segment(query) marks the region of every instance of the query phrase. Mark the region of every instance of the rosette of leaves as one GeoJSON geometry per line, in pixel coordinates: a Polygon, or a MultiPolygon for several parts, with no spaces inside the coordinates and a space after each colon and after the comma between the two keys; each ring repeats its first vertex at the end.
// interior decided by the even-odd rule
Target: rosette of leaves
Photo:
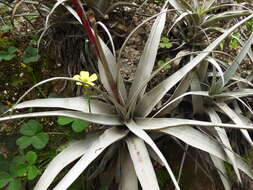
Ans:
{"type": "MultiPolygon", "coordinates": [[[[236,58],[233,64],[223,72],[220,67],[210,56],[211,52],[227,37],[240,26],[251,19],[253,15],[248,16],[230,28],[177,71],[149,90],[147,86],[150,80],[155,77],[166,64],[157,70],[153,71],[161,36],[165,24],[167,8],[163,8],[161,13],[157,15],[138,65],[134,79],[129,90],[125,89],[125,84],[119,71],[119,65],[115,56],[100,38],[92,30],[80,5],[80,1],[72,1],[77,12],[68,7],[70,11],[84,27],[90,40],[94,45],[99,56],[98,66],[101,82],[106,92],[101,91],[93,87],[104,96],[104,101],[92,96],[89,101],[83,97],[37,99],[16,104],[12,109],[20,109],[33,107],[42,108],[53,108],[58,110],[40,112],[36,112],[17,115],[11,115],[0,118],[0,121],[28,117],[61,116],[82,120],[101,125],[99,129],[88,133],[85,139],[71,142],[66,148],[51,161],[35,186],[34,190],[43,190],[48,189],[58,175],[65,167],[74,162],[68,172],[57,184],[53,189],[58,190],[67,189],[100,154],[104,153],[94,174],[95,176],[104,171],[108,163],[117,160],[114,175],[110,174],[110,179],[117,178],[119,189],[125,190],[129,189],[138,190],[138,181],[143,189],[160,189],[151,159],[155,160],[166,168],[176,189],[181,188],[168,162],[156,144],[153,134],[161,133],[168,138],[176,138],[193,147],[208,153],[214,164],[226,189],[231,189],[224,164],[230,162],[240,182],[241,178],[239,169],[253,179],[253,173],[249,166],[232,150],[226,129],[237,129],[241,131],[248,142],[252,142],[247,130],[253,129],[252,123],[243,116],[243,112],[234,111],[230,106],[233,102],[246,106],[240,98],[253,95],[252,89],[241,89],[237,91],[228,91],[231,81],[239,64],[249,51],[250,44],[252,44],[253,35],[244,43],[242,51],[236,58]],[[202,77],[205,78],[210,76],[213,82],[211,88],[207,90],[203,90],[197,79],[195,69],[203,60],[210,60],[214,69],[212,74],[202,77]],[[184,118],[184,111],[180,110],[174,111],[187,95],[192,95],[191,103],[194,113],[200,112],[207,113],[209,117],[201,120],[184,118]],[[157,113],[156,105],[167,100],[166,105],[157,113]],[[223,122],[221,117],[225,114],[230,118],[232,122],[223,122]],[[205,105],[205,109],[200,109],[197,105],[205,105]],[[198,90],[188,91],[190,86],[198,90]],[[166,99],[168,91],[170,95],[170,100],[166,99]],[[195,97],[205,97],[196,104],[199,99],[195,97]],[[174,114],[176,117],[167,117],[174,114]],[[206,100],[206,104],[200,102],[206,100]],[[219,76],[215,69],[219,71],[219,76]]],[[[65,80],[76,81],[72,78],[56,77],[41,82],[29,89],[25,95],[41,84],[55,80],[65,80]]],[[[179,58],[172,58],[167,64],[171,63],[179,58]]],[[[247,85],[251,83],[245,81],[247,85]]]]}
{"type": "Polygon", "coordinates": [[[167,34],[174,37],[173,42],[177,44],[177,48],[182,49],[186,48],[199,50],[200,49],[207,46],[210,40],[215,33],[219,34],[224,32],[226,24],[223,24],[233,19],[237,19],[242,16],[247,16],[252,14],[252,10],[248,9],[240,3],[222,3],[219,1],[214,0],[206,1],[194,0],[190,1],[186,0],[181,0],[177,1],[175,0],[171,0],[167,2],[177,11],[175,19],[171,22],[172,24],[167,34]]]}

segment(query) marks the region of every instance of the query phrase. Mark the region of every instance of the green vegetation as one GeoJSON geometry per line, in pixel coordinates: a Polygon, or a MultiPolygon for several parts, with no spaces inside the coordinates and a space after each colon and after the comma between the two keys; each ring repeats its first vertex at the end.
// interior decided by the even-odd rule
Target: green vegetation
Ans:
{"type": "Polygon", "coordinates": [[[100,0],[94,1],[82,1],[74,0],[68,2],[22,1],[11,4],[0,4],[0,83],[0,135],[0,188],[11,190],[33,189],[37,190],[56,189],[82,190],[93,189],[119,189],[123,190],[154,189],[188,189],[190,184],[200,188],[207,182],[219,189],[231,190],[234,182],[239,181],[243,187],[248,188],[245,182],[253,179],[252,162],[250,149],[253,145],[252,134],[253,113],[252,108],[253,84],[252,78],[253,60],[252,48],[253,40],[253,15],[252,6],[246,1],[232,1],[232,3],[222,3],[218,1],[186,0],[171,1],[157,0],[141,4],[137,1],[126,2],[122,1],[116,2],[100,0]],[[124,29],[119,32],[118,24],[124,29]]]}
{"type": "Polygon", "coordinates": [[[17,145],[22,149],[24,149],[30,146],[31,144],[34,148],[39,149],[43,149],[47,144],[49,140],[49,138],[48,134],[42,131],[43,126],[41,124],[34,120],[31,120],[26,123],[24,123],[21,127],[20,132],[23,136],[18,139],[17,140],[17,145]]]}

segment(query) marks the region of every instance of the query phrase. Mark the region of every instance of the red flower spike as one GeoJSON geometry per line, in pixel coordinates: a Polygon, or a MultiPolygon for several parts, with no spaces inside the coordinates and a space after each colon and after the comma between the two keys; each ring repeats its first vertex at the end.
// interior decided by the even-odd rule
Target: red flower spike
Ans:
{"type": "Polygon", "coordinates": [[[99,53],[96,37],[93,32],[85,12],[80,1],[81,0],[71,0],[73,6],[81,20],[84,29],[87,34],[88,38],[95,47],[97,54],[98,56],[99,54],[99,53]]]}

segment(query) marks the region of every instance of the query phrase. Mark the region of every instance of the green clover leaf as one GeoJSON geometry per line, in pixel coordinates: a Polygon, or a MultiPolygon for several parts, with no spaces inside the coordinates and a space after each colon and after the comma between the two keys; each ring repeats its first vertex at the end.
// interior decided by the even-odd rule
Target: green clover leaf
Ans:
{"type": "Polygon", "coordinates": [[[27,152],[25,156],[25,160],[30,164],[32,165],[33,163],[34,165],[37,159],[37,154],[35,152],[31,151],[30,151],[28,152],[27,152]]]}
{"type": "Polygon", "coordinates": [[[13,179],[9,184],[7,190],[16,190],[21,189],[22,186],[21,179],[13,179]]]}
{"type": "Polygon", "coordinates": [[[47,144],[49,140],[49,137],[47,133],[42,132],[40,133],[39,133],[36,135],[32,137],[31,136],[32,141],[31,144],[32,144],[34,148],[39,149],[43,149],[47,144]]]}
{"type": "Polygon", "coordinates": [[[67,125],[71,124],[71,127],[74,132],[79,133],[83,131],[89,126],[89,122],[81,120],[73,119],[74,118],[62,117],[58,117],[57,123],[60,125],[64,126],[67,125]]]}
{"type": "Polygon", "coordinates": [[[61,126],[66,125],[72,123],[75,119],[67,117],[65,117],[61,116],[63,117],[58,117],[57,123],[60,125],[63,125],[61,126]]]}
{"type": "Polygon", "coordinates": [[[9,174],[5,172],[1,172],[0,175],[0,188],[2,188],[8,184],[12,179],[10,175],[9,174]]]}
{"type": "Polygon", "coordinates": [[[22,149],[24,149],[30,146],[31,144],[34,148],[39,149],[43,149],[47,144],[49,140],[49,138],[48,134],[42,131],[42,127],[43,127],[41,124],[34,120],[31,120],[26,123],[23,124],[20,130],[20,133],[24,135],[18,139],[17,138],[16,144],[22,149]]]}
{"type": "Polygon", "coordinates": [[[36,62],[39,60],[40,56],[39,56],[37,48],[29,47],[28,47],[25,52],[25,54],[23,58],[23,62],[27,64],[29,63],[36,62]]]}
{"type": "Polygon", "coordinates": [[[163,37],[162,36],[161,41],[159,45],[160,48],[168,48],[168,49],[172,47],[172,43],[170,43],[169,38],[165,37],[163,37]]]}
{"type": "Polygon", "coordinates": [[[27,136],[24,136],[20,137],[18,140],[17,138],[16,144],[22,149],[24,149],[31,145],[32,141],[33,140],[29,137],[27,136]]]}
{"type": "Polygon", "coordinates": [[[72,124],[71,126],[73,131],[77,133],[84,131],[89,125],[89,123],[85,121],[79,120],[75,120],[72,124]]]}
{"type": "Polygon", "coordinates": [[[32,120],[28,121],[27,123],[25,123],[21,126],[20,133],[27,136],[34,136],[37,132],[41,131],[43,126],[38,122],[34,120],[32,120]]]}
{"type": "Polygon", "coordinates": [[[35,166],[34,165],[30,165],[27,170],[28,174],[27,173],[27,178],[28,180],[32,180],[36,178],[40,173],[39,169],[35,166]]]}

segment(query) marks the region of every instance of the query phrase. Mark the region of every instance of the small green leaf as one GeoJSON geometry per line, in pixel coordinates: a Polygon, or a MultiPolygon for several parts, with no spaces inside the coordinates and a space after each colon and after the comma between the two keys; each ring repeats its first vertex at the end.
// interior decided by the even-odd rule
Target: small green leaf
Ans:
{"type": "Polygon", "coordinates": [[[75,120],[72,124],[71,126],[73,131],[77,133],[81,132],[86,129],[89,125],[89,122],[84,121],[80,120],[75,120]]]}
{"type": "Polygon", "coordinates": [[[237,49],[237,48],[239,44],[237,40],[237,38],[240,38],[242,36],[238,33],[234,34],[231,36],[235,39],[232,39],[230,43],[230,47],[233,49],[237,49]]]}
{"type": "Polygon", "coordinates": [[[22,177],[27,175],[27,170],[29,165],[25,163],[21,164],[18,164],[17,166],[17,170],[15,172],[15,176],[22,177]]]}
{"type": "Polygon", "coordinates": [[[31,166],[29,166],[28,169],[28,173],[27,178],[28,180],[32,180],[36,178],[40,173],[39,169],[35,166],[33,165],[31,166]]]}
{"type": "Polygon", "coordinates": [[[5,33],[13,29],[13,26],[9,25],[4,25],[0,27],[0,31],[4,33],[5,33]]]}
{"type": "Polygon", "coordinates": [[[165,37],[163,37],[162,36],[161,41],[165,43],[169,43],[169,38],[165,37]]]}
{"type": "Polygon", "coordinates": [[[4,51],[0,51],[0,56],[1,60],[9,61],[15,57],[17,55],[13,54],[9,54],[9,53],[4,51]]]}
{"type": "Polygon", "coordinates": [[[32,144],[34,148],[39,149],[43,149],[47,144],[49,140],[49,137],[47,133],[42,132],[40,133],[39,133],[35,136],[32,137],[32,144]]]}
{"type": "Polygon", "coordinates": [[[38,122],[34,120],[32,120],[28,121],[29,122],[23,124],[20,130],[20,133],[24,135],[30,136],[34,136],[36,133],[41,131],[43,126],[38,122]]]}
{"type": "Polygon", "coordinates": [[[17,138],[16,144],[22,149],[24,149],[31,145],[32,141],[31,137],[25,136],[20,137],[18,140],[17,138]]]}
{"type": "Polygon", "coordinates": [[[17,48],[12,46],[13,47],[9,47],[8,50],[9,55],[10,54],[14,54],[17,50],[17,48]]]}
{"type": "Polygon", "coordinates": [[[10,175],[8,173],[4,172],[0,172],[0,188],[2,188],[8,184],[12,179],[10,175]]]}
{"type": "Polygon", "coordinates": [[[37,159],[37,154],[35,152],[31,151],[30,151],[26,153],[25,158],[26,160],[30,165],[35,164],[35,163],[37,159]]]}
{"type": "Polygon", "coordinates": [[[20,167],[21,164],[25,164],[25,161],[24,156],[15,156],[11,162],[10,166],[9,167],[10,175],[13,177],[17,177],[19,175],[18,171],[20,167]]]}
{"type": "Polygon", "coordinates": [[[75,122],[75,119],[67,117],[58,117],[57,123],[60,125],[66,125],[72,123],[74,120],[75,122]]]}
{"type": "Polygon", "coordinates": [[[14,179],[13,182],[12,180],[8,186],[7,190],[20,190],[22,186],[21,181],[20,179],[14,179]]]}
{"type": "Polygon", "coordinates": [[[32,47],[28,47],[25,52],[25,54],[23,58],[23,62],[27,64],[28,63],[37,62],[39,60],[40,56],[38,55],[38,51],[37,49],[32,47]]]}
{"type": "Polygon", "coordinates": [[[170,43],[169,38],[165,37],[163,37],[162,36],[161,41],[159,45],[160,48],[168,48],[168,49],[172,47],[172,44],[170,43]]]}

